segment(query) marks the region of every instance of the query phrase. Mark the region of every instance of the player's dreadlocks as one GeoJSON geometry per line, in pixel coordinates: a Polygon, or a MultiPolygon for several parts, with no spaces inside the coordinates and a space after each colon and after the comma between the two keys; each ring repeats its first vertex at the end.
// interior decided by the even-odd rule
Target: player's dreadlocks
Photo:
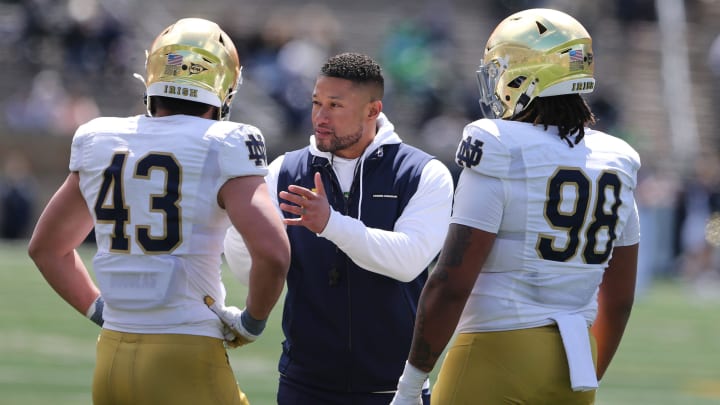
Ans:
{"type": "Polygon", "coordinates": [[[584,138],[584,126],[595,124],[596,119],[590,108],[582,97],[578,94],[563,95],[546,97],[536,97],[527,108],[511,117],[511,120],[543,125],[547,131],[548,126],[554,125],[558,127],[560,138],[566,141],[571,148],[584,138]],[[574,144],[568,137],[576,134],[574,144]]]}
{"type": "Polygon", "coordinates": [[[357,53],[343,53],[332,57],[321,67],[321,75],[329,77],[333,77],[348,80],[360,84],[366,84],[373,85],[377,91],[374,97],[377,100],[382,99],[384,90],[384,79],[382,74],[382,70],[379,64],[369,57],[365,55],[357,53]]]}

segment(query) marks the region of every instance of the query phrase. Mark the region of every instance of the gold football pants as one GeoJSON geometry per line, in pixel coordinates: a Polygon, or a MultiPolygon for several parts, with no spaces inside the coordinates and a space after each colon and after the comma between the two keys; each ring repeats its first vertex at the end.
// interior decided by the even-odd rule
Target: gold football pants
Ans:
{"type": "MultiPolygon", "coordinates": [[[[549,404],[558,405],[593,404],[595,400],[595,391],[575,392],[571,389],[568,365],[560,334],[556,325],[544,327],[507,331],[459,334],[448,351],[431,394],[431,405],[454,405],[549,404]]],[[[596,360],[596,341],[590,336],[594,362],[596,360]]]]}
{"type": "Polygon", "coordinates": [[[172,334],[139,334],[125,333],[102,329],[97,344],[97,356],[93,382],[93,405],[148,405],[167,404],[180,405],[189,404],[248,405],[249,403],[244,393],[240,390],[230,366],[222,340],[203,336],[172,334]]]}

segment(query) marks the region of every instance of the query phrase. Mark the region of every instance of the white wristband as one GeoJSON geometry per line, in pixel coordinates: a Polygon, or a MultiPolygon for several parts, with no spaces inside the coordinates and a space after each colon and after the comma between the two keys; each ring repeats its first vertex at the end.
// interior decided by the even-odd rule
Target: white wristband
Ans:
{"type": "Polygon", "coordinates": [[[400,378],[398,388],[410,395],[419,397],[421,395],[423,386],[429,375],[429,373],[422,371],[406,361],[402,376],[400,378]]]}

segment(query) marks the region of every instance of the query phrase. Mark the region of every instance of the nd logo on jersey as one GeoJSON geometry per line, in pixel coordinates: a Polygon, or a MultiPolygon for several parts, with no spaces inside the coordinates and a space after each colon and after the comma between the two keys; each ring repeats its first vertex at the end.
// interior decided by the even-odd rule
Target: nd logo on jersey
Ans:
{"type": "Polygon", "coordinates": [[[265,145],[262,138],[253,134],[249,134],[248,139],[245,143],[248,150],[248,155],[250,160],[255,160],[256,166],[266,166],[266,150],[265,145]]]}
{"type": "Polygon", "coordinates": [[[482,147],[484,143],[477,139],[473,141],[472,137],[469,136],[463,140],[460,145],[457,152],[456,157],[458,165],[470,168],[479,164],[482,156],[482,147]]]}

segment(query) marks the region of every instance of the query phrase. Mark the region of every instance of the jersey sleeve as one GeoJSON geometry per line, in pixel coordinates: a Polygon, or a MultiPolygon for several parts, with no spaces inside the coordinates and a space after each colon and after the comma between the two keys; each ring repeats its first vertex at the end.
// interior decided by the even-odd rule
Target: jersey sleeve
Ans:
{"type": "Polygon", "coordinates": [[[456,153],[456,163],[460,166],[474,171],[487,176],[502,178],[507,178],[509,170],[511,158],[509,150],[500,138],[499,132],[497,127],[492,120],[483,119],[474,122],[466,126],[463,131],[462,139],[459,144],[456,153]]]}
{"type": "Polygon", "coordinates": [[[623,229],[618,230],[618,237],[615,242],[615,246],[627,246],[639,243],[641,230],[637,205],[634,194],[637,184],[637,173],[641,166],[640,156],[632,147],[623,140],[617,138],[612,139],[617,142],[615,149],[619,157],[612,160],[611,165],[615,167],[627,189],[622,197],[623,203],[627,205],[629,212],[625,223],[623,229]]]}
{"type": "Polygon", "coordinates": [[[640,156],[634,148],[633,148],[623,140],[618,138],[612,138],[616,143],[615,148],[617,152],[617,158],[611,161],[611,165],[619,169],[619,172],[623,173],[626,178],[624,179],[626,184],[633,190],[635,190],[637,183],[637,173],[641,166],[640,156]]]}
{"type": "Polygon", "coordinates": [[[504,185],[501,179],[484,175],[472,170],[463,170],[460,175],[455,193],[451,222],[467,226],[492,233],[498,233],[503,215],[506,196],[504,185]]]}
{"type": "Polygon", "coordinates": [[[76,172],[83,169],[85,162],[84,155],[86,152],[86,144],[91,135],[91,129],[92,120],[91,122],[81,125],[76,130],[72,140],[69,163],[69,170],[76,172]]]}
{"type": "Polygon", "coordinates": [[[229,130],[224,137],[219,149],[220,179],[221,184],[232,178],[236,177],[257,175],[264,176],[268,173],[265,141],[261,132],[258,128],[248,125],[238,125],[229,130]]]}
{"type": "Polygon", "coordinates": [[[622,229],[615,243],[616,246],[630,246],[639,243],[640,239],[640,226],[637,205],[633,200],[633,205],[623,230],[622,229]]]}

